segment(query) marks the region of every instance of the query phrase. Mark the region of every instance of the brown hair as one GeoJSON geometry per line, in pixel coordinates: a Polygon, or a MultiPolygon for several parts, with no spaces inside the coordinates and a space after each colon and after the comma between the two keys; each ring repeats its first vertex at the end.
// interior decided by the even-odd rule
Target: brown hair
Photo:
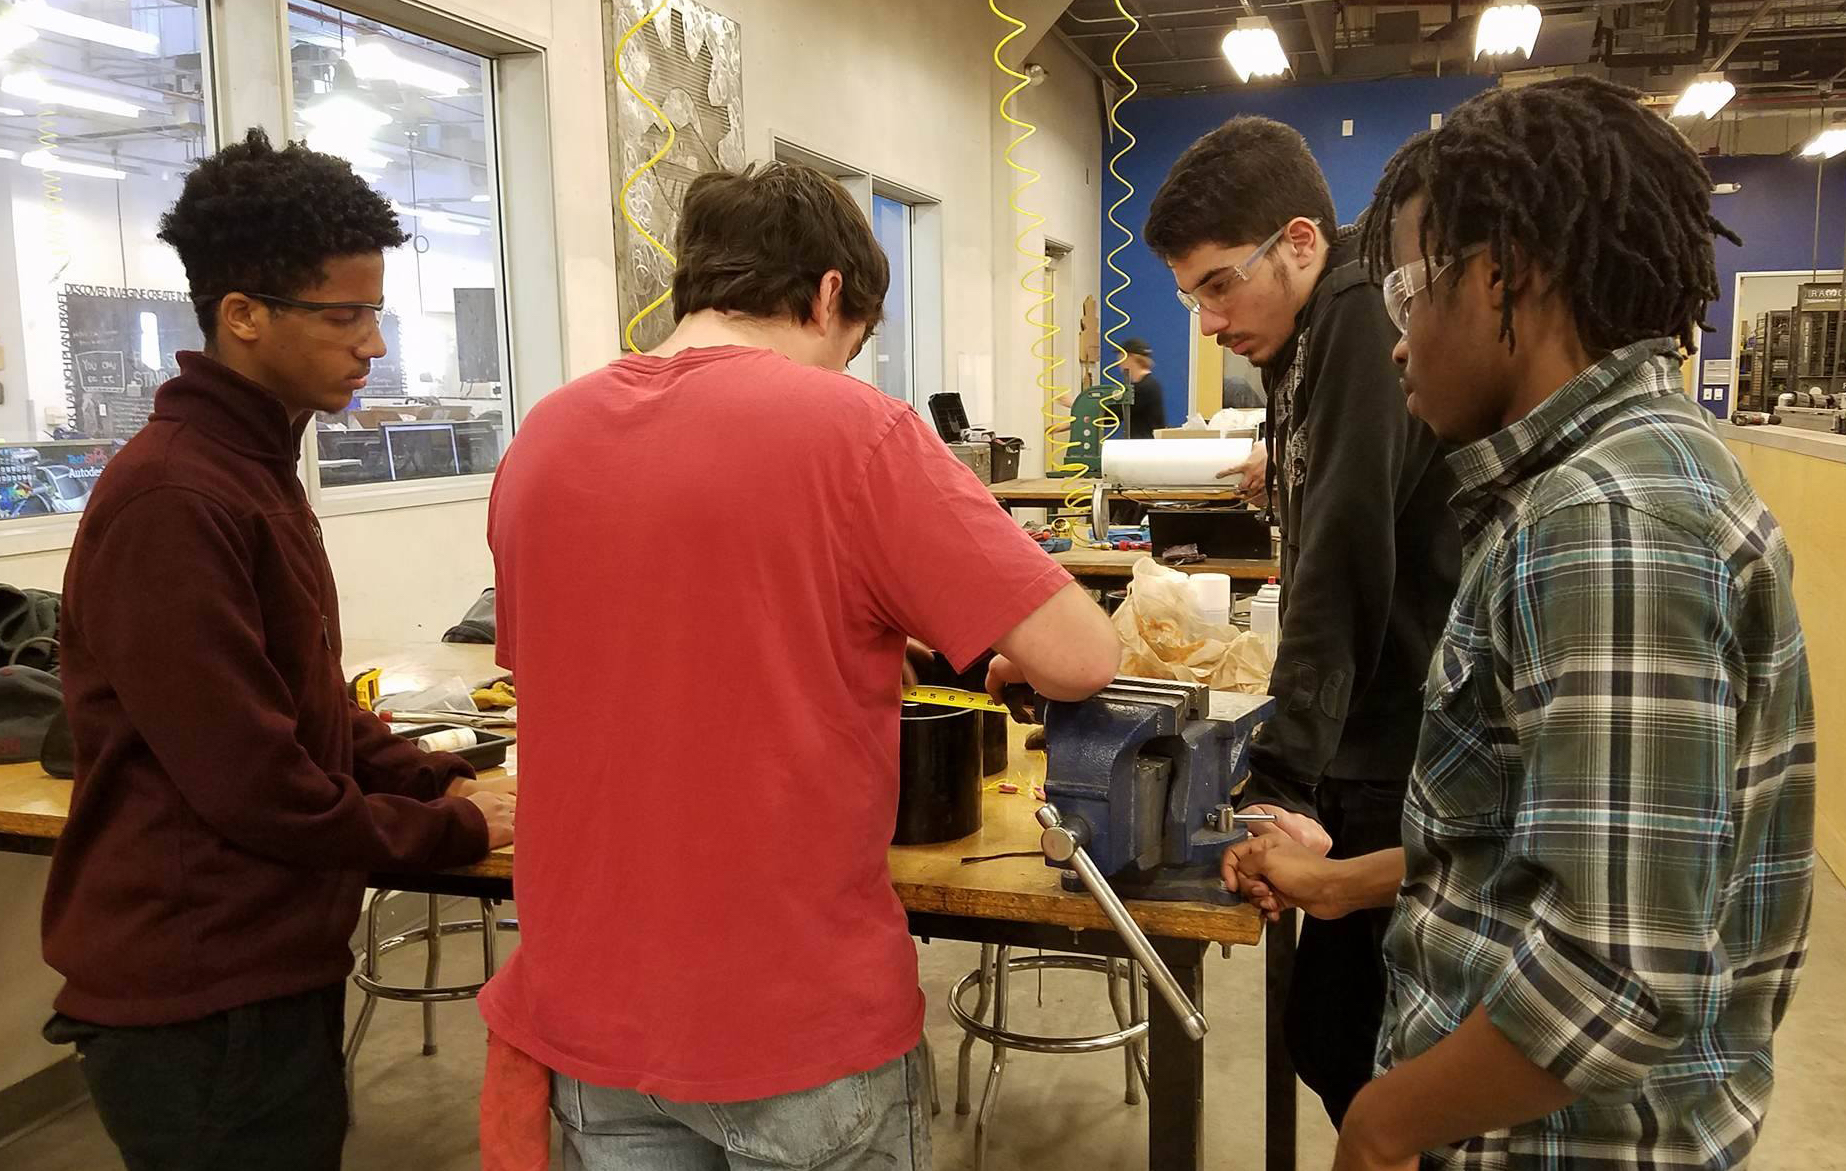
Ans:
{"type": "Polygon", "coordinates": [[[1202,245],[1234,246],[1259,243],[1298,216],[1317,221],[1324,236],[1331,237],[1338,226],[1329,186],[1301,133],[1267,117],[1236,116],[1193,143],[1177,161],[1152,200],[1143,235],[1148,247],[1164,261],[1177,261],[1202,245]]]}
{"type": "Polygon", "coordinates": [[[841,311],[847,320],[875,327],[881,319],[890,265],[861,210],[837,183],[812,167],[775,162],[760,169],[753,165],[741,173],[719,171],[700,174],[686,190],[677,237],[677,264],[672,281],[674,320],[708,309],[807,323],[820,280],[832,269],[842,274],[841,311]]]}

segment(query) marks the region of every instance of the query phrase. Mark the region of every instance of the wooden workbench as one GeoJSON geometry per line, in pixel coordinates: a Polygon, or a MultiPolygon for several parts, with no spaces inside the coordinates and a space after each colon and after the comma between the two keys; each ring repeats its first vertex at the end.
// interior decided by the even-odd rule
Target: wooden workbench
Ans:
{"type": "MultiPolygon", "coordinates": [[[[1036,856],[963,863],[964,858],[1036,850],[1039,836],[1031,787],[1043,780],[1044,755],[1022,750],[1023,729],[1015,726],[1007,775],[990,779],[983,803],[984,828],[966,839],[932,846],[893,847],[888,854],[893,883],[917,936],[1108,956],[1129,954],[1089,895],[1062,890],[1059,873],[1036,856]],[[1002,779],[1020,788],[1015,795],[997,791],[1002,779]]],[[[1187,1038],[1162,1000],[1154,995],[1149,1012],[1149,1167],[1162,1170],[1203,1168],[1204,1045],[1187,1038]]],[[[1209,944],[1254,945],[1265,935],[1260,917],[1251,907],[1133,901],[1126,904],[1182,987],[1203,1010],[1203,964],[1209,944]]],[[[1268,1058],[1265,1171],[1290,1171],[1294,1167],[1295,1083],[1281,1035],[1281,1003],[1293,957],[1294,935],[1291,922],[1268,934],[1265,1045],[1268,1058]]],[[[36,764],[0,766],[0,850],[49,855],[67,819],[71,782],[51,778],[36,764]]],[[[354,642],[345,647],[348,674],[380,666],[386,691],[422,687],[454,674],[472,683],[495,674],[490,647],[354,642]]],[[[373,875],[372,882],[382,888],[490,898],[512,898],[514,855],[509,847],[472,866],[437,873],[373,875]]]]}
{"type": "MultiPolygon", "coordinates": [[[[1056,508],[1074,493],[1080,494],[1083,508],[1087,515],[1092,490],[1098,481],[1092,478],[1066,478],[1018,479],[991,484],[990,489],[995,498],[1008,508],[1019,507],[1056,508]]],[[[1164,501],[1198,503],[1203,502],[1232,503],[1242,498],[1242,494],[1230,479],[1221,486],[1159,487],[1143,488],[1110,486],[1110,499],[1123,499],[1146,503],[1164,501]]]]}

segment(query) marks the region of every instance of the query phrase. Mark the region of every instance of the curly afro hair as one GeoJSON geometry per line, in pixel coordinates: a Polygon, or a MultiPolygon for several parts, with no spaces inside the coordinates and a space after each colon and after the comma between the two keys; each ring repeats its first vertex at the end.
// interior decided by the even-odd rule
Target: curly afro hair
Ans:
{"type": "Polygon", "coordinates": [[[354,173],[346,161],[293,142],[275,150],[263,129],[250,128],[244,139],[201,161],[187,177],[180,198],[161,219],[159,238],[175,249],[184,265],[202,331],[208,341],[214,339],[218,300],[232,292],[293,296],[327,278],[323,267],[330,258],[376,252],[401,245],[409,239],[388,201],[354,173]]]}

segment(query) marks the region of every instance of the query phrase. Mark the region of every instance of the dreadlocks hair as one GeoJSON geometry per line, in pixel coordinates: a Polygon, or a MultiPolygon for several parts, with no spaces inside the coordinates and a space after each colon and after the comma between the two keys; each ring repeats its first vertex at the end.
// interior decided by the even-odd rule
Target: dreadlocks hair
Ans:
{"type": "Polygon", "coordinates": [[[341,256],[385,251],[409,240],[389,202],[353,171],[346,160],[291,142],[278,151],[261,128],[250,128],[243,139],[202,160],[187,177],[178,200],[161,218],[158,238],[175,249],[184,265],[201,330],[209,343],[215,336],[218,301],[231,292],[292,296],[325,279],[325,262],[341,256]]]}
{"type": "MultiPolygon", "coordinates": [[[[1545,272],[1569,301],[1582,341],[1591,351],[1602,354],[1650,337],[1671,336],[1689,353],[1707,305],[1720,294],[1714,262],[1714,235],[1741,246],[1741,239],[1710,214],[1710,174],[1680,131],[1641,105],[1638,92],[1593,78],[1574,77],[1482,93],[1458,106],[1440,128],[1414,137],[1388,163],[1363,223],[1362,252],[1375,280],[1391,268],[1395,214],[1416,194],[1427,200],[1418,228],[1419,252],[1427,262],[1459,255],[1464,248],[1485,242],[1509,288],[1517,288],[1520,262],[1545,272]]],[[[1504,301],[1500,337],[1514,347],[1513,297],[1504,301]]]]}

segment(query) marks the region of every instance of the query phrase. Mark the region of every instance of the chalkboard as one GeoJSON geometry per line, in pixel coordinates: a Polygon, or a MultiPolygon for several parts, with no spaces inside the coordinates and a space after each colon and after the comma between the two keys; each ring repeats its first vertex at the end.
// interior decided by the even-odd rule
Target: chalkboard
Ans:
{"type": "Polygon", "coordinates": [[[178,372],[176,354],[181,349],[201,349],[203,340],[191,299],[186,293],[167,290],[116,288],[66,284],[58,295],[67,391],[68,426],[90,438],[125,440],[141,429],[151,411],[155,389],[178,372]]]}

